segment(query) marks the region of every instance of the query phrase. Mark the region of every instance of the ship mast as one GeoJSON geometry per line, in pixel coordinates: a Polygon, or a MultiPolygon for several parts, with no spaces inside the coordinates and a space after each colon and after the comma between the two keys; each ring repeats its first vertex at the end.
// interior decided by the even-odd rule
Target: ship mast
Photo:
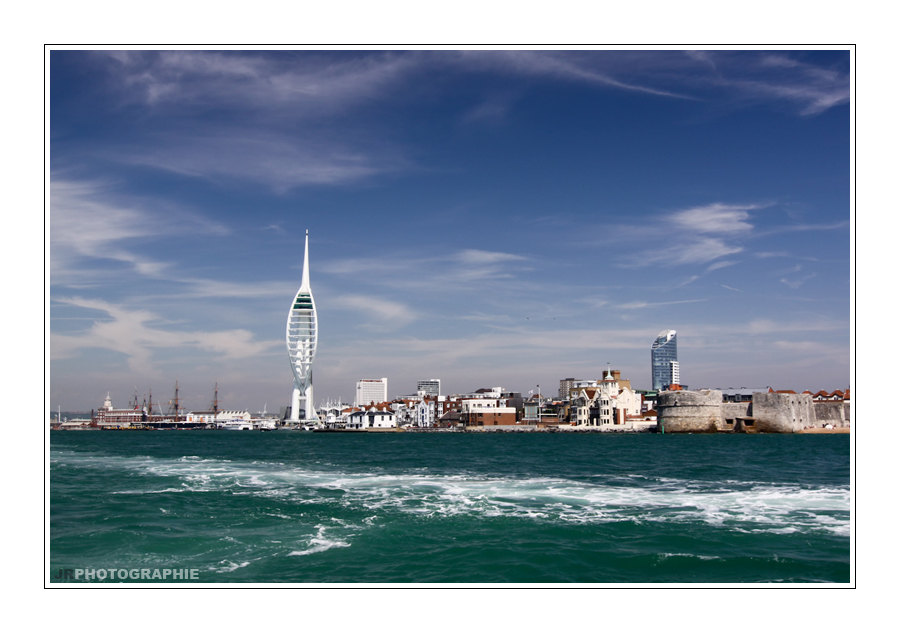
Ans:
{"type": "Polygon", "coordinates": [[[179,403],[179,392],[178,381],[176,380],[174,400],[170,402],[171,407],[169,411],[171,413],[173,408],[175,417],[174,422],[176,423],[180,420],[178,419],[179,403]]]}

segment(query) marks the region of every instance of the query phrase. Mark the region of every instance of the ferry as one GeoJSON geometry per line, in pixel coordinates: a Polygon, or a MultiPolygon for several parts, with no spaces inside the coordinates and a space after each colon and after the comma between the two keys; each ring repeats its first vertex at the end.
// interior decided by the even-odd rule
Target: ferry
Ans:
{"type": "Polygon", "coordinates": [[[223,423],[219,428],[226,430],[253,430],[253,424],[249,421],[234,420],[223,423]]]}

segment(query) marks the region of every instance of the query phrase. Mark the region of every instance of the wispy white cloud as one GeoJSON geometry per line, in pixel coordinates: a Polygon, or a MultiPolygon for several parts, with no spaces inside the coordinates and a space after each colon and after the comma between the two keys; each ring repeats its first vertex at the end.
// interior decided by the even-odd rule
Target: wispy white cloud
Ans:
{"type": "Polygon", "coordinates": [[[242,282],[223,281],[212,279],[185,277],[171,277],[174,287],[182,289],[172,293],[171,297],[212,298],[238,298],[255,299],[267,297],[292,297],[296,290],[297,283],[276,281],[242,282]]]}
{"type": "Polygon", "coordinates": [[[787,53],[765,53],[749,51],[687,51],[685,57],[693,62],[695,72],[690,73],[687,68],[671,66],[667,69],[670,77],[679,79],[687,91],[692,89],[724,96],[736,105],[748,103],[779,103],[790,104],[802,116],[816,115],[835,106],[847,103],[850,97],[849,68],[841,69],[818,66],[802,61],[795,55],[787,53]]]}
{"type": "MultiPolygon", "coordinates": [[[[656,231],[646,231],[644,241],[660,242],[657,246],[645,250],[627,259],[625,265],[636,267],[665,263],[674,265],[703,264],[745,250],[736,240],[748,237],[754,228],[750,221],[749,211],[762,207],[754,204],[737,205],[733,204],[715,203],[704,206],[693,207],[668,214],[658,219],[656,231]]],[[[709,267],[706,272],[731,264],[731,262],[720,262],[709,267]]]]}
{"type": "Polygon", "coordinates": [[[330,54],[326,52],[312,52],[274,55],[261,52],[173,51],[120,51],[101,53],[117,60],[113,73],[129,86],[128,95],[137,97],[152,105],[183,104],[188,107],[203,103],[219,103],[222,107],[251,106],[270,112],[289,106],[298,108],[293,115],[301,117],[317,117],[383,94],[398,80],[420,65],[420,55],[388,52],[369,54],[330,54]]]}
{"type": "Polygon", "coordinates": [[[195,104],[208,98],[226,104],[241,102],[271,109],[287,104],[302,105],[301,116],[308,116],[388,94],[400,83],[422,74],[442,71],[511,74],[554,79],[680,99],[707,99],[710,89],[747,99],[785,100],[800,105],[802,114],[814,114],[849,100],[849,76],[846,71],[806,63],[793,54],[744,51],[559,51],[522,50],[490,51],[459,51],[343,52],[312,51],[276,54],[248,51],[108,51],[99,54],[113,61],[111,69],[132,92],[138,87],[140,97],[150,104],[173,103],[195,104]]]}
{"type": "Polygon", "coordinates": [[[167,264],[154,261],[124,248],[123,243],[162,234],[166,229],[163,223],[154,221],[147,214],[132,207],[105,201],[108,188],[97,182],[83,182],[59,180],[51,180],[50,196],[51,278],[69,270],[80,260],[87,258],[116,260],[130,264],[143,274],[154,274],[160,272],[167,264]]]}
{"type": "Polygon", "coordinates": [[[522,264],[530,259],[516,254],[470,249],[444,255],[429,257],[405,256],[401,251],[394,251],[390,257],[370,258],[346,258],[323,263],[319,269],[325,273],[346,276],[355,276],[365,272],[370,283],[399,288],[439,288],[443,290],[477,281],[500,280],[510,280],[525,269],[522,264]]]}
{"type": "Polygon", "coordinates": [[[257,341],[253,333],[242,329],[219,331],[185,331],[163,328],[164,320],[158,315],[146,310],[135,310],[102,300],[71,297],[54,299],[55,304],[100,311],[107,316],[95,321],[89,330],[75,334],[51,333],[50,342],[51,358],[56,359],[72,357],[80,350],[94,348],[105,349],[124,354],[131,369],[139,373],[146,372],[155,365],[157,352],[164,350],[177,350],[182,357],[194,351],[208,352],[226,359],[239,359],[252,357],[264,353],[277,346],[283,345],[282,341],[257,341]]]}
{"type": "MultiPolygon", "coordinates": [[[[161,277],[171,264],[147,256],[147,241],[186,230],[199,234],[221,235],[228,232],[223,226],[182,210],[177,210],[178,222],[173,222],[163,213],[148,210],[152,205],[148,200],[130,199],[116,195],[114,186],[97,181],[80,181],[51,176],[50,193],[50,233],[51,283],[85,283],[91,275],[86,270],[104,260],[124,264],[138,274],[147,277],[161,277]]],[[[94,274],[104,277],[109,273],[94,270],[94,274]]],[[[156,203],[157,208],[167,206],[156,203]]]]}
{"type": "Polygon", "coordinates": [[[500,69],[526,75],[549,77],[564,80],[650,94],[660,96],[681,99],[696,99],[696,97],[662,88],[638,83],[633,80],[622,78],[621,68],[617,78],[615,70],[614,57],[608,56],[604,60],[595,55],[574,52],[524,51],[492,51],[488,52],[468,51],[462,53],[462,58],[471,67],[486,67],[492,70],[500,69]]]}
{"type": "Polygon", "coordinates": [[[801,107],[801,114],[806,115],[818,114],[837,105],[849,102],[850,96],[849,76],[845,73],[805,63],[782,54],[772,54],[760,57],[760,66],[765,69],[779,68],[782,73],[764,80],[734,79],[731,84],[744,91],[763,97],[777,98],[795,102],[801,107]]]}
{"type": "Polygon", "coordinates": [[[330,306],[351,310],[358,313],[364,318],[366,327],[382,330],[392,330],[400,328],[414,321],[418,318],[416,311],[404,304],[379,297],[363,295],[343,295],[330,298],[330,306]]]}
{"type": "Polygon", "coordinates": [[[137,148],[116,148],[116,157],[120,160],[185,175],[216,180],[224,184],[233,179],[265,183],[280,193],[305,185],[330,185],[354,182],[376,175],[400,170],[407,166],[404,159],[386,147],[373,151],[313,132],[300,140],[291,140],[257,131],[235,129],[225,130],[207,130],[207,133],[180,137],[176,143],[150,141],[137,148]]]}
{"type": "Polygon", "coordinates": [[[724,234],[729,235],[746,232],[752,230],[753,226],[747,222],[749,215],[748,211],[759,208],[759,205],[730,205],[719,203],[715,203],[704,206],[691,208],[671,214],[667,219],[668,222],[684,230],[710,234],[724,234]]]}
{"type": "Polygon", "coordinates": [[[712,264],[706,269],[707,273],[723,268],[734,265],[738,262],[732,261],[720,261],[712,264]]]}
{"type": "MultiPolygon", "coordinates": [[[[141,102],[151,116],[174,115],[191,124],[167,130],[158,129],[153,138],[142,138],[130,148],[125,141],[116,151],[122,160],[224,183],[233,178],[263,183],[280,192],[303,186],[344,184],[387,173],[417,169],[413,152],[397,143],[388,134],[359,135],[358,117],[376,104],[390,104],[424,76],[482,73],[568,82],[675,99],[721,101],[723,92],[732,100],[791,102],[799,105],[803,114],[816,114],[849,99],[848,73],[809,65],[784,54],[648,51],[467,51],[271,52],[253,51],[108,51],[95,54],[109,78],[110,94],[127,103],[141,102]],[[199,117],[208,107],[229,116],[199,117]]],[[[464,122],[501,121],[517,99],[527,97],[527,90],[494,92],[459,117],[464,122]]]]}
{"type": "Polygon", "coordinates": [[[105,157],[214,181],[224,186],[232,179],[261,183],[282,194],[295,187],[345,184],[413,166],[387,135],[359,134],[358,119],[346,118],[380,100],[395,99],[398,84],[422,68],[421,53],[339,53],[317,52],[271,54],[257,51],[118,51],[97,53],[109,81],[109,94],[130,105],[144,105],[147,115],[159,121],[152,136],[140,135],[131,140],[124,139],[106,151],[105,157]],[[220,116],[208,117],[202,113],[213,108],[220,116]]]}
{"type": "Polygon", "coordinates": [[[226,298],[254,298],[286,296],[293,292],[291,283],[272,281],[247,282],[225,281],[186,275],[177,261],[161,261],[145,254],[149,252],[161,252],[157,247],[161,240],[186,234],[221,237],[231,232],[226,226],[180,209],[166,209],[164,205],[154,201],[124,198],[116,195],[114,186],[95,181],[82,181],[53,178],[51,182],[50,231],[51,283],[72,289],[89,287],[98,284],[121,286],[124,282],[122,269],[108,266],[110,262],[123,264],[139,278],[149,278],[163,283],[162,289],[153,290],[156,297],[203,299],[211,297],[226,298]]]}
{"type": "Polygon", "coordinates": [[[686,51],[682,54],[650,51],[622,51],[599,53],[584,51],[525,51],[483,52],[469,51],[461,59],[474,67],[500,68],[505,71],[590,84],[606,88],[639,92],[663,97],[735,104],[770,102],[790,104],[802,116],[815,115],[849,101],[850,93],[849,71],[813,65],[787,53],[767,53],[748,51],[686,51]]]}
{"type": "Polygon", "coordinates": [[[518,255],[501,252],[492,252],[472,249],[468,249],[460,252],[452,257],[466,265],[484,265],[510,261],[520,261],[528,258],[518,255]]]}
{"type": "Polygon", "coordinates": [[[600,308],[610,304],[609,300],[603,297],[581,297],[577,300],[581,303],[584,303],[593,308],[600,308]]]}
{"type": "Polygon", "coordinates": [[[770,319],[753,319],[743,329],[749,333],[755,335],[760,335],[776,333],[801,332],[825,332],[846,329],[848,323],[834,320],[828,320],[820,319],[805,321],[777,321],[770,319]]]}
{"type": "Polygon", "coordinates": [[[659,249],[649,250],[631,258],[632,265],[639,266],[645,266],[662,263],[675,265],[696,264],[703,264],[725,256],[741,252],[744,248],[717,237],[700,237],[696,236],[683,236],[675,241],[675,245],[659,249]]]}
{"type": "Polygon", "coordinates": [[[791,279],[783,278],[779,281],[792,289],[796,289],[802,286],[806,282],[816,277],[816,273],[812,273],[798,278],[791,279]]]}
{"type": "Polygon", "coordinates": [[[655,302],[637,301],[619,305],[617,308],[629,310],[651,308],[662,306],[700,302],[707,301],[707,299],[694,299],[692,300],[685,300],[666,302],[655,302]]]}
{"type": "Polygon", "coordinates": [[[497,124],[505,121],[513,105],[513,97],[508,94],[495,94],[488,97],[476,106],[464,113],[461,117],[461,123],[466,124],[497,124]]]}

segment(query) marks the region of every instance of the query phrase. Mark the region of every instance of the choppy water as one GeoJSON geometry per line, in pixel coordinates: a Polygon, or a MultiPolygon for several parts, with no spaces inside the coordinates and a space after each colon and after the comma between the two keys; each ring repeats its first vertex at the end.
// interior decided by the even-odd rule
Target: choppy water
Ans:
{"type": "Polygon", "coordinates": [[[847,435],[729,436],[514,434],[345,434],[169,431],[161,432],[51,432],[50,463],[50,580],[62,568],[198,568],[200,582],[382,583],[407,582],[483,583],[850,582],[851,530],[850,439],[847,435]]]}

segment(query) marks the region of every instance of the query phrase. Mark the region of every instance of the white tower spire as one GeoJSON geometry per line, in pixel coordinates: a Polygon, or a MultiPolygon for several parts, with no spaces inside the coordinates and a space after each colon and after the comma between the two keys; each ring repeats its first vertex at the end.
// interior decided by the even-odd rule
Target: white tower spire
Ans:
{"type": "Polygon", "coordinates": [[[291,417],[292,421],[311,421],[317,419],[313,402],[312,370],[317,344],[317,315],[309,281],[308,230],[306,230],[304,263],[301,286],[296,295],[289,312],[286,329],[286,342],[294,380],[291,417]],[[299,414],[301,400],[304,401],[304,414],[302,419],[299,414]]]}
{"type": "Polygon", "coordinates": [[[308,230],[306,230],[304,260],[301,285],[300,290],[302,292],[304,291],[308,293],[310,292],[309,272],[309,267],[308,242],[309,244],[308,230]]]}

